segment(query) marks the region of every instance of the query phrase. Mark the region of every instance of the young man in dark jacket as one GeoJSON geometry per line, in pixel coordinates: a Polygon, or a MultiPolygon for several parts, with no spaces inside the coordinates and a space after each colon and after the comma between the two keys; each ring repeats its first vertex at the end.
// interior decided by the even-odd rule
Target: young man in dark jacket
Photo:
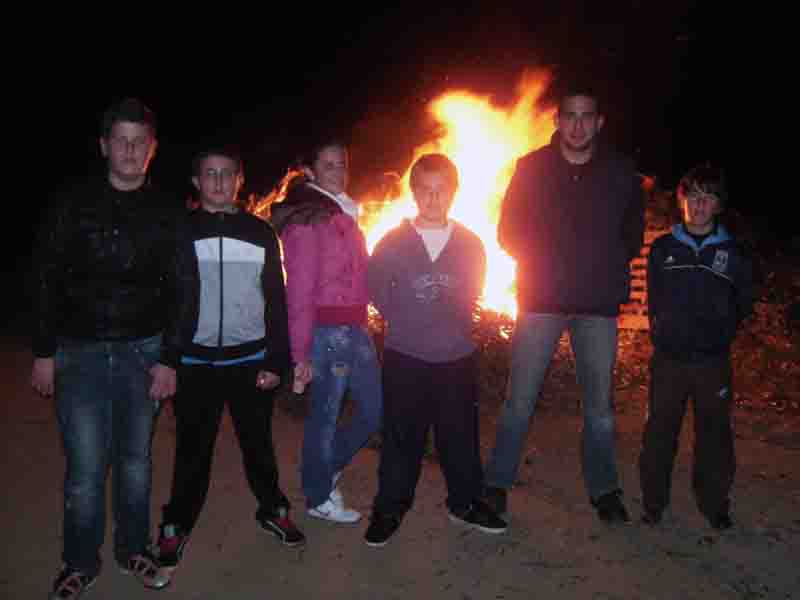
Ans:
{"type": "Polygon", "coordinates": [[[243,181],[242,163],[234,151],[222,149],[204,152],[194,160],[192,180],[199,193],[199,207],[180,223],[176,273],[179,314],[166,339],[168,351],[180,365],[178,375],[180,389],[174,401],[176,421],[176,452],[171,497],[164,509],[158,545],[160,562],[167,568],[176,569],[205,501],[209,486],[214,447],[224,407],[228,405],[240,447],[247,481],[259,505],[255,518],[263,529],[275,535],[287,547],[302,544],[305,538],[289,518],[290,503],[281,490],[271,432],[274,391],[290,367],[286,300],[279,245],[276,234],[267,223],[240,209],[236,200],[243,181]]]}
{"type": "Polygon", "coordinates": [[[753,296],[752,263],[717,219],[725,200],[724,180],[721,170],[703,165],[690,171],[680,182],[677,191],[683,222],[653,242],[648,259],[648,311],[654,352],[652,356],[649,407],[640,460],[640,477],[643,495],[643,522],[657,524],[670,500],[671,478],[681,425],[689,397],[693,399],[695,436],[693,486],[698,507],[715,529],[731,528],[729,493],[733,482],[735,463],[731,417],[732,392],[730,350],[738,325],[752,312],[753,296]]]}
{"type": "Polygon", "coordinates": [[[448,492],[446,503],[451,521],[489,533],[503,533],[507,525],[481,499],[482,472],[479,453],[476,347],[472,339],[473,311],[484,284],[486,257],[481,238],[447,217],[459,182],[456,167],[444,154],[429,154],[420,157],[411,169],[410,184],[419,213],[413,221],[406,221],[385,235],[370,257],[368,275],[371,299],[387,323],[383,370],[384,416],[378,492],[369,528],[364,536],[368,546],[382,547],[397,530],[406,512],[411,508],[421,468],[428,430],[432,428],[448,492]]]}
{"type": "Polygon", "coordinates": [[[104,113],[100,147],[108,167],[105,175],[62,190],[49,208],[36,255],[35,323],[32,386],[45,396],[54,394],[67,465],[64,489],[63,567],[54,584],[52,599],[76,599],[93,585],[102,565],[99,554],[105,531],[105,483],[109,467],[113,468],[114,556],[123,572],[134,574],[148,588],[163,588],[170,579],[149,551],[152,430],[159,402],[175,393],[175,367],[162,352],[161,334],[173,313],[170,276],[178,201],[158,191],[147,179],[147,171],[156,148],[155,115],[138,100],[128,99],[113,105],[104,113]]]}
{"type": "Polygon", "coordinates": [[[529,424],[544,376],[562,332],[567,329],[576,360],[577,374],[583,393],[584,426],[582,443],[583,475],[588,494],[601,519],[608,522],[629,520],[621,496],[615,455],[614,422],[611,389],[617,342],[617,318],[620,304],[627,301],[629,289],[629,261],[638,254],[643,238],[643,199],[632,162],[601,143],[598,137],[604,121],[593,93],[574,89],[562,96],[556,119],[557,131],[550,144],[520,159],[504,200],[498,227],[499,243],[517,263],[518,315],[513,339],[509,393],[498,421],[496,443],[486,470],[486,499],[502,514],[507,510],[507,491],[515,482],[529,424]]]}

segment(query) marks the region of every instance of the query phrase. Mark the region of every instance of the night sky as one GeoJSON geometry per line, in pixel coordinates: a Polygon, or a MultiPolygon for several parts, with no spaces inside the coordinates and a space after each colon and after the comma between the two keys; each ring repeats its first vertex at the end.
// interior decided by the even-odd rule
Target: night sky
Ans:
{"type": "Polygon", "coordinates": [[[111,100],[128,95],[141,97],[159,115],[159,152],[153,164],[153,177],[182,195],[187,191],[191,155],[208,144],[237,143],[245,156],[247,191],[268,192],[304,145],[322,132],[347,134],[353,141],[353,175],[356,182],[387,170],[404,170],[430,124],[423,115],[427,102],[446,89],[461,88],[493,96],[499,103],[511,98],[524,68],[545,67],[559,78],[584,77],[605,96],[606,139],[637,158],[640,171],[657,176],[664,187],[672,187],[682,172],[699,161],[712,160],[728,168],[730,146],[724,121],[709,116],[732,85],[720,72],[728,48],[718,20],[687,2],[566,2],[481,2],[449,5],[402,3],[399,7],[355,8],[356,4],[264,4],[259,11],[243,12],[231,4],[195,8],[177,20],[132,6],[116,15],[49,13],[37,29],[40,52],[25,61],[16,95],[32,125],[33,173],[29,180],[40,201],[23,203],[32,229],[46,203],[47,193],[67,177],[103,170],[97,146],[99,116],[111,100]]]}

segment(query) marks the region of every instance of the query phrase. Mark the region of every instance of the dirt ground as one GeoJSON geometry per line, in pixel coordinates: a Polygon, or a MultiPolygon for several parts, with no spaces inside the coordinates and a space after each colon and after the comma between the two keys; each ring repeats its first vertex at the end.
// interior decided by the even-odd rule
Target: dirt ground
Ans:
{"type": "MultiPolygon", "coordinates": [[[[800,419],[796,414],[756,411],[744,403],[736,412],[738,470],[733,496],[734,530],[721,534],[710,529],[696,511],[690,490],[690,421],[686,423],[675,474],[672,508],[664,524],[654,529],[639,524],[640,498],[636,465],[644,416],[646,383],[635,375],[622,377],[617,387],[618,459],[633,524],[610,528],[597,520],[584,495],[579,462],[579,399],[567,354],[558,352],[531,429],[519,482],[510,498],[510,528],[506,534],[493,536],[459,528],[448,521],[443,503],[445,490],[435,457],[426,461],[413,510],[385,549],[372,549],[363,544],[365,521],[353,526],[332,525],[305,517],[297,470],[304,406],[286,397],[275,412],[274,429],[284,488],[295,506],[294,517],[309,539],[304,549],[285,549],[254,525],[255,502],[246,488],[233,432],[227,416],[219,439],[209,500],[171,587],[161,592],[148,592],[115,570],[109,553],[110,525],[104,548],[106,566],[88,599],[170,598],[187,600],[309,598],[452,600],[555,598],[568,599],[800,599],[800,419]]],[[[30,358],[23,338],[0,337],[0,390],[2,394],[0,435],[6,444],[0,474],[6,485],[1,500],[4,554],[0,574],[0,597],[11,599],[44,598],[59,566],[63,459],[51,402],[35,396],[28,388],[30,358]]],[[[169,406],[161,413],[154,442],[153,526],[168,495],[174,445],[174,423],[169,406]]],[[[347,499],[367,515],[376,487],[377,450],[368,447],[359,454],[341,482],[347,499]]],[[[482,404],[482,445],[486,454],[492,445],[497,406],[493,397],[482,404]]],[[[634,339],[621,340],[621,348],[637,351],[641,344],[634,339]]]]}

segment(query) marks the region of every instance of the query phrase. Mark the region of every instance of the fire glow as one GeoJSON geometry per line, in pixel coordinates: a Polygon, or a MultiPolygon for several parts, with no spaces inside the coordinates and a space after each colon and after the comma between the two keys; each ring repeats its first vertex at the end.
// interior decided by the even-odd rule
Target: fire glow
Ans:
{"type": "MultiPolygon", "coordinates": [[[[477,234],[483,240],[487,254],[487,275],[482,304],[485,308],[512,316],[516,314],[514,291],[515,263],[498,245],[496,232],[500,206],[518,158],[548,143],[554,130],[554,110],[541,110],[537,105],[550,80],[544,73],[526,73],[519,83],[515,101],[507,108],[495,106],[489,97],[475,95],[467,91],[448,91],[432,101],[427,109],[442,127],[443,135],[421,145],[414,151],[414,159],[425,153],[438,152],[445,154],[457,165],[461,183],[450,215],[477,234]]],[[[366,233],[370,252],[381,237],[404,218],[414,218],[416,211],[409,187],[409,169],[401,177],[401,194],[383,205],[379,210],[363,216],[361,223],[366,233]]]]}

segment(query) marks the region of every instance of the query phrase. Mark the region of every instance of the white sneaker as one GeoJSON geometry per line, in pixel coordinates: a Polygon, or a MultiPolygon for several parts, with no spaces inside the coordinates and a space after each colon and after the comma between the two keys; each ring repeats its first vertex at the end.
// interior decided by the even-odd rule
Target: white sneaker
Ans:
{"type": "Polygon", "coordinates": [[[344,499],[341,490],[337,486],[337,484],[342,475],[343,471],[340,471],[333,474],[333,486],[329,498],[331,502],[332,502],[340,508],[344,510],[344,499]]]}
{"type": "Polygon", "coordinates": [[[313,517],[339,523],[354,523],[360,520],[361,514],[357,511],[339,506],[330,499],[316,507],[308,509],[307,513],[313,517]]]}

